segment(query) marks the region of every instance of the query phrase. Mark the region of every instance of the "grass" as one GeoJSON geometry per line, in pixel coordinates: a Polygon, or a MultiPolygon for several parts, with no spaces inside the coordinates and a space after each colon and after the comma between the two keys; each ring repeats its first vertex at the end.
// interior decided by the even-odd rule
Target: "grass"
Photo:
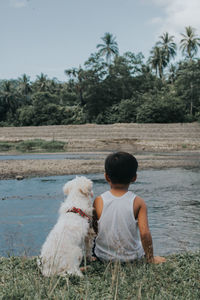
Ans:
{"type": "Polygon", "coordinates": [[[8,151],[13,150],[14,146],[14,144],[13,143],[5,142],[0,142],[0,152],[4,152],[8,151]]]}
{"type": "Polygon", "coordinates": [[[40,139],[34,139],[32,140],[28,140],[16,142],[0,142],[0,152],[13,151],[15,151],[24,153],[49,152],[61,152],[66,151],[66,147],[67,143],[60,141],[51,140],[53,141],[47,141],[40,139]]]}
{"type": "Polygon", "coordinates": [[[0,258],[0,299],[4,300],[9,299],[92,299],[98,300],[105,299],[131,299],[187,299],[200,299],[200,279],[199,275],[200,257],[200,253],[185,253],[176,255],[169,256],[166,263],[158,265],[148,264],[144,262],[138,262],[126,264],[114,263],[102,263],[98,261],[91,263],[83,279],[76,277],[60,277],[44,278],[40,273],[37,267],[36,258],[30,259],[23,257],[0,258]]]}

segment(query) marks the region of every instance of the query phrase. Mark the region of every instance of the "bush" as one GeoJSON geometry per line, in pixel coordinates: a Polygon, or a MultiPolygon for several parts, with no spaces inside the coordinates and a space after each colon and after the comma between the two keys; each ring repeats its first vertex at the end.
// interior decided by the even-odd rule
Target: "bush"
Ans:
{"type": "Polygon", "coordinates": [[[28,126],[33,125],[33,121],[35,117],[35,111],[33,106],[31,105],[29,106],[25,106],[21,108],[20,107],[17,111],[17,117],[18,125],[21,126],[28,126]]]}
{"type": "Polygon", "coordinates": [[[63,151],[66,144],[66,143],[61,141],[57,141],[51,140],[53,141],[43,141],[42,145],[41,143],[41,148],[45,150],[54,151],[63,151]]]}
{"type": "Polygon", "coordinates": [[[121,102],[110,107],[103,113],[101,113],[97,116],[96,121],[96,123],[101,124],[105,124],[122,123],[126,123],[135,122],[136,120],[137,106],[136,102],[137,103],[135,99],[124,99],[126,100],[121,100],[121,102]]]}
{"type": "Polygon", "coordinates": [[[14,145],[12,143],[4,142],[0,142],[0,152],[7,151],[8,151],[14,148],[14,145]]]}
{"type": "Polygon", "coordinates": [[[83,108],[78,105],[76,106],[67,106],[64,110],[64,117],[61,123],[62,125],[75,124],[85,124],[86,122],[86,116],[84,112],[83,108]]]}
{"type": "Polygon", "coordinates": [[[139,123],[170,123],[183,122],[185,121],[184,110],[184,106],[179,98],[178,98],[172,94],[165,92],[155,95],[145,94],[142,98],[142,103],[137,109],[137,114],[136,121],[139,123]]]}

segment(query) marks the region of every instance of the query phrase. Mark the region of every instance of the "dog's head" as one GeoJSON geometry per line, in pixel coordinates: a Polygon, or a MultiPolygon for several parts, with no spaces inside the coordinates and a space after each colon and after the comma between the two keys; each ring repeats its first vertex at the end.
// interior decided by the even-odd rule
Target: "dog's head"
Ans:
{"type": "Polygon", "coordinates": [[[92,181],[84,176],[76,176],[76,178],[70,181],[69,181],[64,185],[63,190],[63,191],[65,195],[69,195],[69,193],[73,191],[76,192],[80,193],[87,197],[89,196],[93,197],[93,193],[92,189],[93,185],[92,181]]]}

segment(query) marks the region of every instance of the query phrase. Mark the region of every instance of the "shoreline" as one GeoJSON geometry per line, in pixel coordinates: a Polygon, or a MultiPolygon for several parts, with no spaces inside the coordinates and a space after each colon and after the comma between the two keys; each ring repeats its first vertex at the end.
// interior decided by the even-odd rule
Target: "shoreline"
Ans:
{"type": "MultiPolygon", "coordinates": [[[[194,123],[146,124],[130,123],[123,123],[104,125],[91,124],[75,125],[60,125],[29,127],[0,127],[0,141],[11,142],[25,141],[35,139],[41,139],[47,141],[62,141],[66,143],[65,152],[59,152],[56,154],[66,154],[67,158],[58,157],[42,159],[42,157],[35,159],[30,156],[30,160],[26,159],[22,160],[19,156],[17,160],[0,160],[0,179],[12,179],[18,176],[25,178],[29,177],[79,174],[100,173],[104,172],[104,160],[109,153],[120,151],[124,151],[132,153],[137,158],[139,165],[139,170],[146,169],[156,169],[181,167],[186,168],[200,168],[200,124],[196,122],[194,123]],[[69,157],[71,153],[73,157],[69,157]]],[[[11,155],[20,153],[10,152],[1,152],[0,155],[11,155]]],[[[21,153],[21,155],[33,155],[37,153],[21,153]]],[[[47,152],[42,152],[43,155],[47,155],[47,152]]],[[[49,153],[51,155],[56,153],[49,153]]]]}
{"type": "MultiPolygon", "coordinates": [[[[62,175],[79,174],[85,174],[104,173],[104,161],[109,152],[98,152],[95,159],[37,159],[0,160],[0,180],[13,179],[21,179],[33,177],[41,177],[62,175]]],[[[200,151],[176,151],[174,152],[165,152],[161,153],[155,152],[142,153],[134,154],[138,161],[139,165],[139,170],[150,169],[179,168],[200,168],[200,151]]],[[[91,154],[88,152],[76,152],[76,154],[84,155],[85,154],[91,154]]],[[[64,152],[66,155],[71,153],[64,152]]]]}

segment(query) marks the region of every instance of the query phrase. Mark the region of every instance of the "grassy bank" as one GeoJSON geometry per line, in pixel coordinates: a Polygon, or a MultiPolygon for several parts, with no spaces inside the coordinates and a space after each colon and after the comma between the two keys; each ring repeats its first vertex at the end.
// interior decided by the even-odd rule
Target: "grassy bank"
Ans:
{"type": "Polygon", "coordinates": [[[31,140],[28,140],[16,142],[12,142],[0,141],[0,152],[7,152],[11,151],[18,152],[26,153],[26,152],[30,153],[41,152],[61,152],[66,151],[66,147],[67,143],[66,142],[51,140],[52,141],[47,141],[40,139],[35,139],[31,140]]]}
{"type": "Polygon", "coordinates": [[[157,265],[147,264],[143,262],[138,262],[131,264],[121,265],[117,263],[113,264],[105,264],[98,262],[91,263],[83,279],[75,277],[63,277],[46,278],[42,277],[36,265],[36,259],[31,259],[15,257],[0,259],[0,299],[99,299],[179,299],[200,299],[200,279],[199,275],[200,253],[187,253],[169,256],[165,264],[157,265]]]}

